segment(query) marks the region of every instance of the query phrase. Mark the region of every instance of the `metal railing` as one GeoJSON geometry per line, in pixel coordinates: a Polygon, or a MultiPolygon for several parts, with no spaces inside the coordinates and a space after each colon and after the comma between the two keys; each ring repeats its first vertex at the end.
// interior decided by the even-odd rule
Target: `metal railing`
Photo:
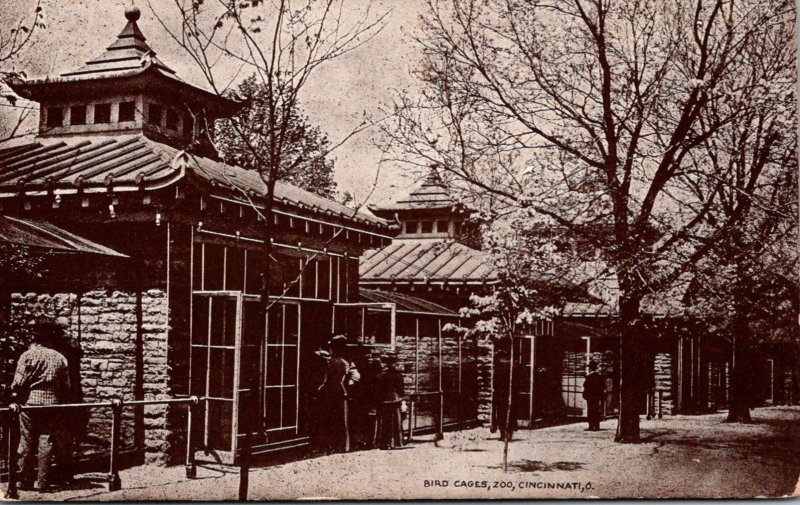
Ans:
{"type": "Polygon", "coordinates": [[[410,442],[413,440],[414,432],[417,428],[417,424],[418,404],[425,399],[432,397],[436,397],[438,401],[438,407],[434,411],[435,440],[443,440],[444,410],[444,395],[443,391],[435,391],[433,392],[421,392],[413,393],[408,395],[409,403],[409,411],[407,433],[407,441],[410,442]]]}
{"type": "Polygon", "coordinates": [[[185,461],[186,477],[192,479],[196,477],[196,464],[194,458],[194,442],[192,434],[192,427],[197,408],[202,398],[195,396],[181,398],[125,401],[118,399],[102,402],[47,405],[27,405],[11,404],[7,407],[0,408],[0,414],[4,428],[6,445],[5,449],[8,471],[8,483],[5,495],[6,499],[18,499],[17,478],[17,448],[19,443],[20,431],[19,417],[22,412],[45,411],[56,411],[68,409],[111,409],[112,415],[111,437],[109,455],[109,470],[106,478],[108,491],[116,491],[121,489],[121,480],[119,474],[119,466],[121,442],[120,438],[123,408],[153,405],[185,405],[187,410],[186,453],[185,461]]]}

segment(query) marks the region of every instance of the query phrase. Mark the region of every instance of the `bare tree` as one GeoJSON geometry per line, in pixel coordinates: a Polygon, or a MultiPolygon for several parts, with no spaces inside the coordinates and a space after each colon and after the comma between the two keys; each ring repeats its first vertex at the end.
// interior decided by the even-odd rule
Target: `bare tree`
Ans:
{"type": "Polygon", "coordinates": [[[528,213],[570,232],[573,238],[597,248],[619,283],[620,347],[620,410],[616,441],[639,442],[637,382],[649,371],[641,370],[641,298],[669,288],[711,250],[715,243],[734,232],[745,217],[748,205],[740,205],[721,220],[712,220],[710,211],[719,197],[719,191],[693,191],[693,185],[713,180],[723,187],[729,184],[717,171],[735,168],[713,164],[713,151],[737,123],[757,110],[775,110],[774,121],[752,134],[765,162],[739,164],[743,200],[755,194],[766,167],[786,161],[774,151],[795,143],[793,115],[786,112],[795,107],[794,3],[783,0],[758,1],[688,0],[665,2],[654,0],[430,0],[419,40],[424,56],[417,74],[422,98],[402,93],[394,104],[399,120],[384,129],[387,150],[399,159],[422,166],[435,162],[469,187],[522,214],[528,213]]]}
{"type": "MultiPolygon", "coordinates": [[[[266,188],[263,208],[252,207],[263,217],[266,258],[271,258],[272,216],[276,183],[296,173],[298,169],[320,163],[333,150],[370,125],[366,119],[343,138],[312,152],[298,148],[292,136],[296,131],[298,103],[301,92],[320,67],[365,44],[384,27],[386,14],[373,15],[370,3],[360,4],[360,9],[345,0],[262,1],[258,0],[173,0],[169,17],[157,8],[150,6],[165,29],[195,63],[213,92],[223,96],[239,76],[230,74],[231,65],[237,65],[247,75],[254,74],[254,84],[263,88],[257,135],[244,122],[228,121],[224,130],[227,142],[234,138],[240,152],[247,154],[249,168],[258,173],[266,188]],[[181,22],[179,30],[173,29],[167,19],[177,19],[181,22]]],[[[247,427],[241,457],[240,500],[247,497],[251,434],[255,426],[247,427]]],[[[274,302],[270,301],[270,261],[267,261],[261,289],[261,306],[265,314],[274,302]]],[[[244,419],[255,424],[260,407],[252,404],[252,411],[243,413],[244,419]]],[[[202,128],[212,144],[216,144],[213,124],[202,128]]],[[[340,235],[340,229],[331,240],[340,235]]]]}
{"type": "Polygon", "coordinates": [[[35,110],[34,104],[30,103],[21,105],[16,95],[4,86],[5,80],[21,75],[13,67],[13,63],[33,40],[35,32],[45,28],[44,18],[40,0],[38,0],[23,13],[18,15],[10,9],[0,16],[0,105],[5,109],[13,109],[15,113],[5,113],[0,115],[3,123],[0,133],[3,141],[11,139],[18,136],[21,128],[35,110]]]}

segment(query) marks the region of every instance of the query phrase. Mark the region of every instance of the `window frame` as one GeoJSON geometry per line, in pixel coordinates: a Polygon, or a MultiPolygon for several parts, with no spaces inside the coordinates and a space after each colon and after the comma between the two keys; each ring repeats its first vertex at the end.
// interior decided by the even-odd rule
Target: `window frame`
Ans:
{"type": "Polygon", "coordinates": [[[93,105],[93,124],[109,124],[112,122],[111,117],[111,103],[97,103],[93,105]]]}
{"type": "MultiPolygon", "coordinates": [[[[134,101],[126,101],[118,103],[118,122],[134,122],[136,119],[136,105],[134,101]],[[129,112],[126,110],[129,105],[130,107],[130,114],[129,118],[123,117],[123,113],[129,112]]],[[[124,115],[127,116],[127,114],[124,115]]]]}
{"type": "Polygon", "coordinates": [[[85,105],[72,105],[69,107],[70,115],[70,126],[82,126],[87,124],[88,115],[87,112],[88,107],[85,105]],[[82,116],[81,122],[76,122],[76,111],[82,111],[78,114],[78,118],[82,116]]]}

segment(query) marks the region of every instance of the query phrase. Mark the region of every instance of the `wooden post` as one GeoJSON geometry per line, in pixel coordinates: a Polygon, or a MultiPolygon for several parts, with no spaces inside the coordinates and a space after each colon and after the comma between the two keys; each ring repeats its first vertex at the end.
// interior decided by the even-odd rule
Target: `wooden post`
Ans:
{"type": "Polygon", "coordinates": [[[122,400],[115,398],[112,402],[112,435],[109,473],[107,477],[108,490],[111,492],[121,489],[121,483],[118,471],[119,459],[120,432],[121,428],[122,400]]]}
{"type": "Polygon", "coordinates": [[[19,497],[17,486],[17,448],[19,441],[19,421],[20,407],[16,404],[10,404],[7,416],[8,420],[6,434],[7,447],[8,483],[5,495],[5,499],[18,499],[19,497]]]}
{"type": "Polygon", "coordinates": [[[437,424],[437,428],[436,441],[443,440],[443,417],[444,399],[444,395],[442,390],[440,389],[438,394],[439,400],[439,406],[437,424]]]}
{"type": "Polygon", "coordinates": [[[442,330],[441,319],[437,319],[438,333],[437,332],[438,348],[438,379],[439,401],[439,410],[436,440],[443,440],[443,428],[444,406],[443,377],[442,378],[443,370],[442,343],[442,330]]]}
{"type": "Polygon", "coordinates": [[[187,411],[187,431],[186,438],[187,448],[185,468],[187,478],[192,479],[196,478],[196,467],[192,431],[193,425],[193,421],[195,417],[196,409],[199,403],[199,398],[196,396],[191,396],[187,411]]]}

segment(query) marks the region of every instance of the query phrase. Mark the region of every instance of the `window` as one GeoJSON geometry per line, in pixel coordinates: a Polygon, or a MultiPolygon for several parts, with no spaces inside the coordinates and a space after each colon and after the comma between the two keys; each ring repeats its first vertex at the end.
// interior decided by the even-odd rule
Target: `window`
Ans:
{"type": "Polygon", "coordinates": [[[437,222],[437,232],[440,233],[448,233],[449,231],[449,221],[443,220],[441,220],[437,222]]]}
{"type": "Polygon", "coordinates": [[[131,122],[135,120],[135,102],[123,102],[119,104],[119,115],[118,122],[131,122]]]}
{"type": "Polygon", "coordinates": [[[173,109],[168,109],[166,113],[166,128],[170,130],[177,131],[179,130],[180,117],[178,113],[173,109]]]}
{"type": "Polygon", "coordinates": [[[70,125],[86,125],[86,105],[79,105],[70,107],[70,125]]]}
{"type": "Polygon", "coordinates": [[[111,104],[95,104],[94,107],[94,124],[106,124],[111,122],[111,104]]]}
{"type": "Polygon", "coordinates": [[[421,233],[426,234],[432,233],[433,231],[433,222],[431,221],[423,221],[421,224],[421,233]]]}
{"type": "Polygon", "coordinates": [[[414,221],[410,221],[405,223],[405,229],[407,234],[412,234],[417,233],[417,225],[418,223],[414,221]]]}
{"type": "Polygon", "coordinates": [[[161,105],[155,104],[149,104],[148,111],[148,123],[155,126],[160,126],[163,113],[161,105]]]}
{"type": "Polygon", "coordinates": [[[59,127],[63,126],[63,109],[60,107],[47,107],[47,116],[46,125],[49,127],[59,127]]]}

